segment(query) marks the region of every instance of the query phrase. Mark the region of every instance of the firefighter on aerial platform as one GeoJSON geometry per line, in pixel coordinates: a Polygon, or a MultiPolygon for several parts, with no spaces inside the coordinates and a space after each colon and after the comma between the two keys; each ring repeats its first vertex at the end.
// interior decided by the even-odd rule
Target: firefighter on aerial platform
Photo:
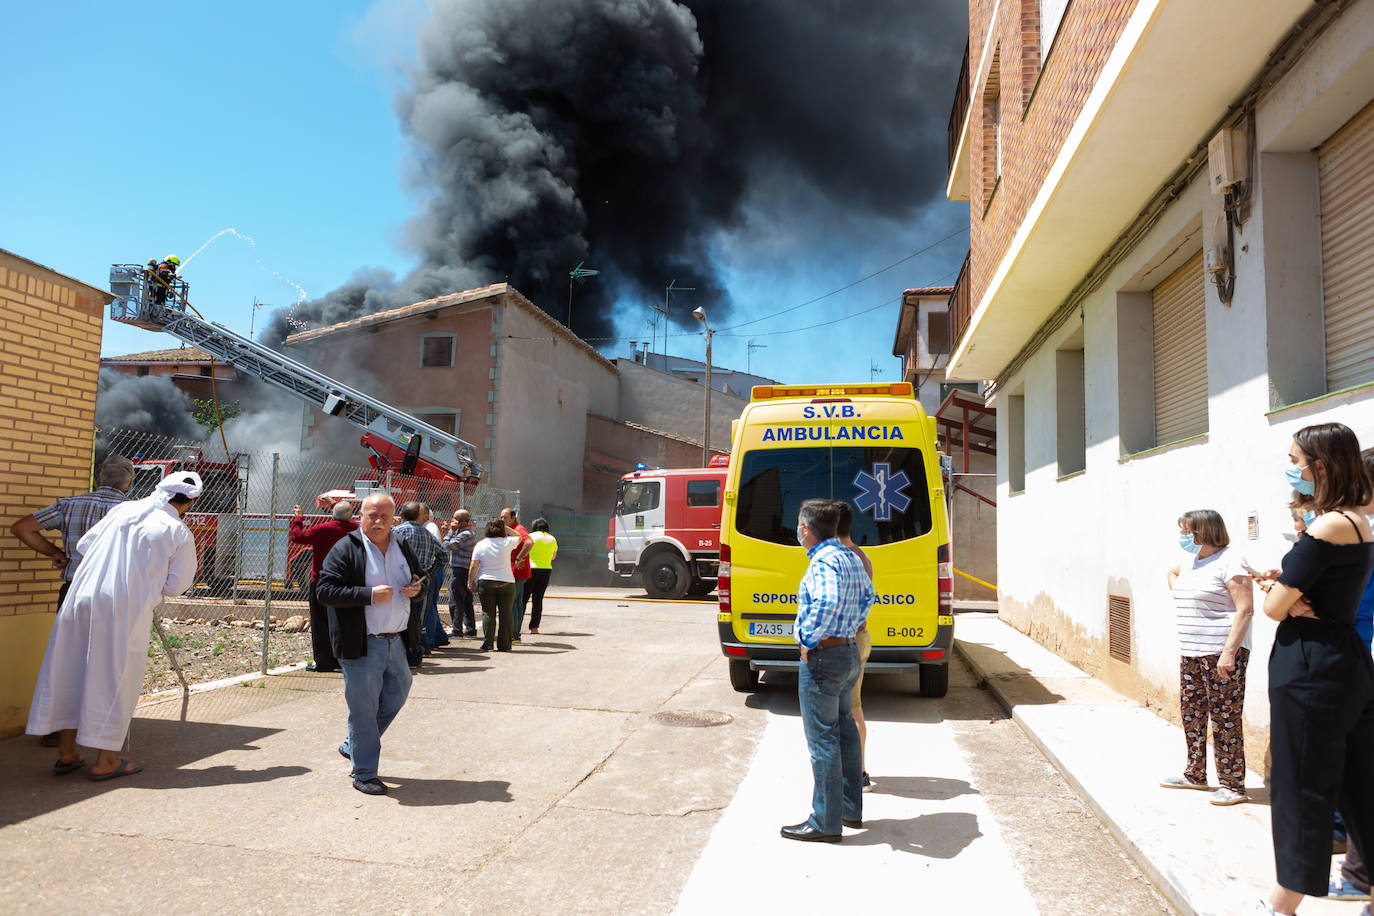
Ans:
{"type": "Polygon", "coordinates": [[[169,255],[158,264],[154,259],[149,259],[146,269],[153,275],[150,284],[154,301],[160,305],[165,304],[171,283],[177,279],[177,273],[181,263],[179,257],[175,255],[169,255]]]}

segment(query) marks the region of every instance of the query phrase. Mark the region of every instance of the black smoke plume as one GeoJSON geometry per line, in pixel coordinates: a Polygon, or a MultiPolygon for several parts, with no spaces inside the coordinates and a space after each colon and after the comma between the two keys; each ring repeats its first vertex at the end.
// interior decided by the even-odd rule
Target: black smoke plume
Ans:
{"type": "Polygon", "coordinates": [[[203,436],[204,430],[192,417],[192,406],[186,395],[166,376],[132,376],[102,367],[99,371],[94,425],[101,431],[117,430],[158,435],[195,441],[203,436]]]}
{"type": "MultiPolygon", "coordinates": [[[[558,319],[565,319],[569,271],[583,260],[604,273],[577,293],[572,328],[586,338],[609,335],[615,306],[658,303],[669,280],[698,288],[692,298],[723,318],[731,302],[711,261],[722,232],[739,227],[752,203],[766,192],[772,221],[825,226],[829,215],[913,220],[922,206],[943,198],[945,131],[965,30],[967,4],[950,0],[433,0],[431,20],[420,31],[418,69],[396,106],[431,200],[407,226],[406,239],[422,257],[420,267],[399,281],[386,274],[361,274],[329,295],[275,316],[264,337],[273,344],[303,325],[315,326],[505,279],[558,319]]],[[[752,220],[751,231],[768,232],[767,221],[752,220]]],[[[673,320],[689,325],[686,307],[673,320]]]]}

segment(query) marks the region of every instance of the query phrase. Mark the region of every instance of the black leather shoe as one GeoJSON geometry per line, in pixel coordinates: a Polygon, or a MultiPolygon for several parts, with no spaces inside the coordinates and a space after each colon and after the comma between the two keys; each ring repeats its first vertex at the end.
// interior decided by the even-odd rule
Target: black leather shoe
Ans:
{"type": "Polygon", "coordinates": [[[846,818],[842,818],[842,826],[853,828],[862,828],[864,825],[862,819],[856,818],[846,818]]]}
{"type": "Polygon", "coordinates": [[[351,755],[345,748],[342,744],[338,748],[339,754],[345,758],[351,760],[351,755]]]}
{"type": "Polygon", "coordinates": [[[808,823],[802,823],[794,825],[781,827],[780,833],[782,837],[799,841],[814,842],[839,843],[842,839],[841,835],[822,833],[808,823]]]}
{"type": "Polygon", "coordinates": [[[375,777],[367,780],[359,780],[355,779],[352,784],[355,789],[365,794],[374,795],[385,795],[388,790],[379,778],[375,777]]]}

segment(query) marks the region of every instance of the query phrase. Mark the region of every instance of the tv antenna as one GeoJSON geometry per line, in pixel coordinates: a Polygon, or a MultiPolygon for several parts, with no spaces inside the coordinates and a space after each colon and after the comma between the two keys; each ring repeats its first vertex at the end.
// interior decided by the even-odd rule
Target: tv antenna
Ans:
{"type": "Polygon", "coordinates": [[[600,270],[588,268],[583,267],[584,261],[578,264],[570,273],[567,327],[571,331],[571,320],[574,282],[581,284],[591,277],[598,275],[600,270]]]}
{"type": "Polygon", "coordinates": [[[767,348],[768,345],[764,344],[757,344],[751,339],[747,344],[746,369],[746,374],[752,374],[750,370],[752,353],[754,350],[759,349],[767,348]]]}
{"type": "Polygon", "coordinates": [[[879,367],[874,361],[870,360],[870,381],[874,380],[879,376],[883,374],[884,370],[879,367]]]}
{"type": "Polygon", "coordinates": [[[667,356],[668,344],[667,346],[668,334],[670,325],[668,320],[670,303],[669,300],[669,294],[674,291],[695,291],[694,287],[677,287],[675,279],[670,281],[669,285],[665,289],[665,298],[664,307],[660,310],[657,306],[653,306],[654,310],[662,313],[664,321],[664,371],[667,371],[667,356]]]}

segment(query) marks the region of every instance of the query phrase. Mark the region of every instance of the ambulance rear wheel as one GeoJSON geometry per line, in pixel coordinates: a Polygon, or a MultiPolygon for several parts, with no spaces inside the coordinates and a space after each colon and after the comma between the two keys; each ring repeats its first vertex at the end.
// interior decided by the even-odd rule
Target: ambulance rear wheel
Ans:
{"type": "Polygon", "coordinates": [[[949,668],[947,664],[921,664],[919,670],[920,695],[932,698],[941,698],[947,694],[949,679],[949,668]]]}
{"type": "Polygon", "coordinates": [[[691,578],[686,563],[675,554],[663,552],[651,558],[645,566],[643,574],[643,582],[646,592],[653,598],[678,599],[686,595],[691,582],[691,578]]]}
{"type": "Polygon", "coordinates": [[[751,669],[747,660],[740,660],[732,659],[728,661],[730,684],[736,692],[752,692],[758,687],[758,672],[751,669]]]}

